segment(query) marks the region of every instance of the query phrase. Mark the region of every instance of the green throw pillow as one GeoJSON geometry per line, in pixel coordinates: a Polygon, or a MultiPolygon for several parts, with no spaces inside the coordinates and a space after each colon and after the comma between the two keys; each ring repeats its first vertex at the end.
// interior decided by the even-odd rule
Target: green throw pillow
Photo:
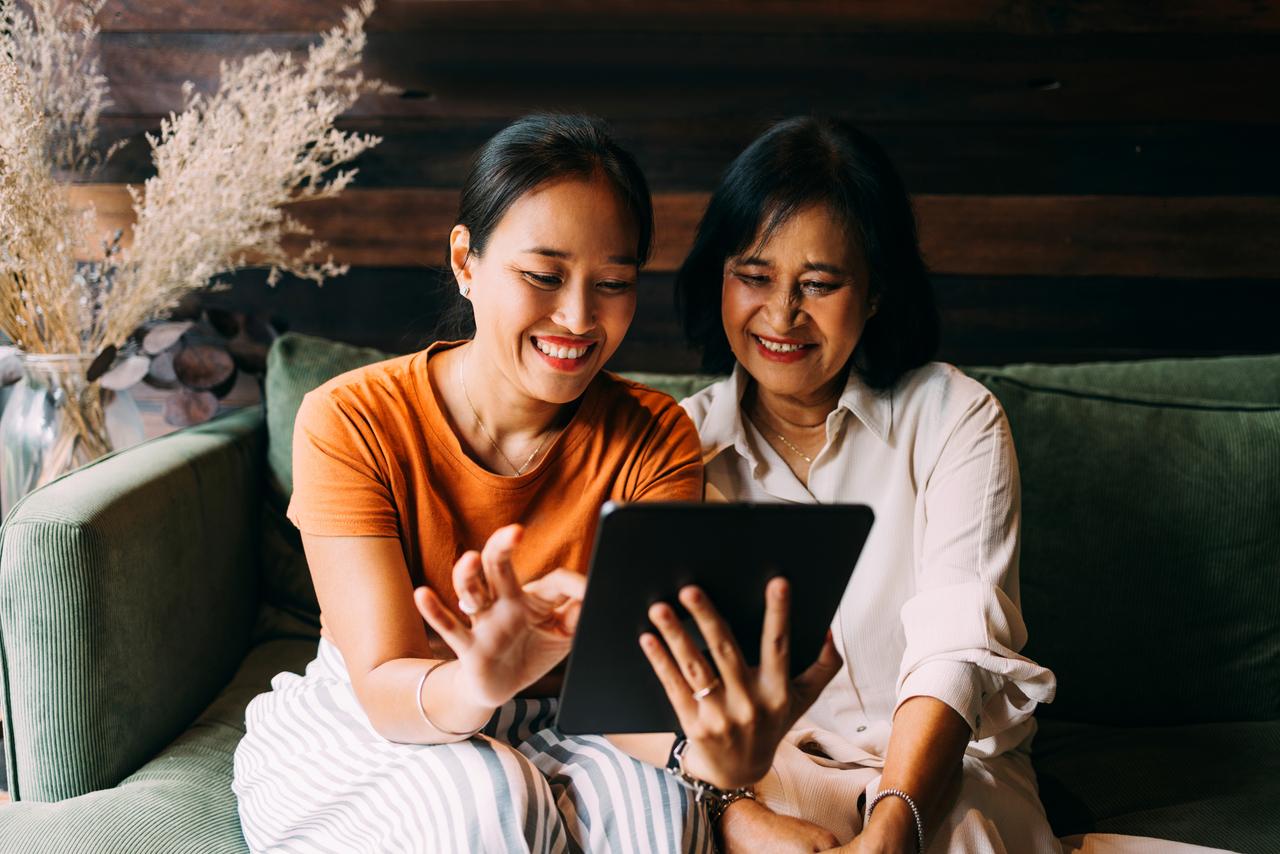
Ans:
{"type": "MultiPolygon", "coordinates": [[[[298,531],[284,515],[292,490],[292,441],[294,421],[305,394],[332,378],[353,369],[392,357],[382,351],[339,343],[320,338],[291,333],[280,337],[273,345],[268,357],[265,387],[265,402],[268,433],[268,495],[263,504],[263,601],[314,627],[318,625],[319,608],[298,531]]],[[[280,627],[292,623],[268,612],[269,628],[262,629],[265,635],[278,636],[286,633],[280,627]]]]}

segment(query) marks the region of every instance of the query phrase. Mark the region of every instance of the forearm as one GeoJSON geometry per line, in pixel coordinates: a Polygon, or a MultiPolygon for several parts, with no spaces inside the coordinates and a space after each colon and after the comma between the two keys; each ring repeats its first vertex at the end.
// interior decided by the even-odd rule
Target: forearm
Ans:
{"type": "MultiPolygon", "coordinates": [[[[918,696],[905,701],[895,714],[888,752],[879,790],[899,789],[913,798],[926,824],[936,823],[943,794],[952,778],[960,770],[963,755],[971,734],[969,726],[960,715],[944,703],[932,697],[918,696]]],[[[881,843],[885,850],[914,850],[915,840],[914,818],[906,802],[899,798],[889,797],[879,802],[864,832],[869,840],[881,843]]]]}
{"type": "Polygon", "coordinates": [[[674,733],[642,733],[638,734],[613,734],[605,737],[620,750],[638,760],[660,768],[665,766],[675,739],[674,733]]]}
{"type": "Polygon", "coordinates": [[[454,682],[459,666],[450,660],[433,671],[423,684],[422,675],[438,663],[439,659],[402,658],[385,662],[366,674],[359,682],[356,693],[375,730],[390,741],[423,744],[447,743],[463,740],[466,736],[448,733],[471,733],[484,725],[496,709],[470,701],[454,682]],[[421,698],[414,694],[421,684],[421,698]]]}

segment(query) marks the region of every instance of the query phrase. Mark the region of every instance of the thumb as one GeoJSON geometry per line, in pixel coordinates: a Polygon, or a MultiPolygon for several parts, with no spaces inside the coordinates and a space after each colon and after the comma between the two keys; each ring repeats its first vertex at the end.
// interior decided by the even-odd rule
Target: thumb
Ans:
{"type": "Polygon", "coordinates": [[[843,661],[836,649],[831,631],[829,629],[817,659],[793,681],[793,703],[792,714],[796,720],[812,705],[821,692],[841,668],[843,661]]]}

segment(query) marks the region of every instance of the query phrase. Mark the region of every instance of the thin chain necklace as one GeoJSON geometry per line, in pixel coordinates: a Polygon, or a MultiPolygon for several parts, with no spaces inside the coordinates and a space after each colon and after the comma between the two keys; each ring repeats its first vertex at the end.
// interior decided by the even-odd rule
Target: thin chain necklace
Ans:
{"type": "MultiPolygon", "coordinates": [[[[813,459],[794,444],[763,417],[762,408],[758,400],[754,402],[757,413],[757,418],[760,422],[765,423],[778,439],[789,449],[805,461],[807,464],[812,465],[813,459]]],[[[814,427],[819,426],[815,424],[814,427]]]]}
{"type": "Polygon", "coordinates": [[[803,459],[808,464],[812,464],[813,459],[791,442],[783,435],[781,433],[775,432],[776,437],[780,440],[791,450],[803,459]]]}
{"type": "Polygon", "coordinates": [[[517,467],[505,453],[487,429],[469,395],[465,381],[465,356],[459,371],[459,381],[466,400],[473,414],[476,423],[493,447],[517,476],[522,475],[531,462],[541,451],[550,437],[552,432],[546,432],[542,440],[521,466],[517,467]]]}

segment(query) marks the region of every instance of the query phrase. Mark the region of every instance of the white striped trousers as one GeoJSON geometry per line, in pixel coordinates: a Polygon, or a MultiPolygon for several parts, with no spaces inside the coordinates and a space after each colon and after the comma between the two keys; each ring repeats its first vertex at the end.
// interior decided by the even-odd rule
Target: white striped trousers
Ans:
{"type": "Polygon", "coordinates": [[[246,842],[252,851],[339,854],[366,852],[636,852],[659,854],[710,854],[714,847],[703,813],[683,789],[663,771],[626,755],[601,736],[565,736],[552,727],[555,699],[515,699],[499,709],[478,737],[448,745],[407,745],[387,741],[375,732],[355,697],[340,652],[324,638],[303,677],[287,671],[272,678],[272,691],[255,697],[246,710],[246,734],[236,750],[233,783],[246,842]]]}

